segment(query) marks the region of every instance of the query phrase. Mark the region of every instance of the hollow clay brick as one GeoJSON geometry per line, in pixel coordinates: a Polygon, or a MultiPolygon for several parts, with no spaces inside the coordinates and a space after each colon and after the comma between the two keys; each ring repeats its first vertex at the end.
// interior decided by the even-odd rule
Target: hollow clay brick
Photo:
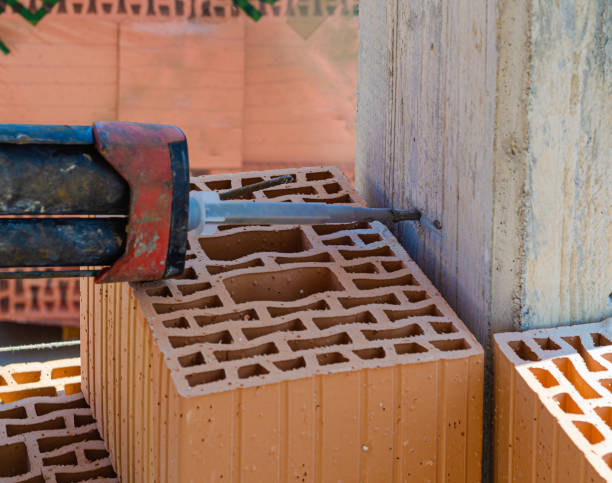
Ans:
{"type": "Polygon", "coordinates": [[[496,335],[494,352],[495,364],[495,481],[500,482],[510,481],[567,482],[597,482],[612,481],[612,332],[612,318],[604,322],[496,335]]]}
{"type": "Polygon", "coordinates": [[[98,481],[116,482],[117,478],[91,412],[80,390],[80,360],[76,358],[40,363],[14,364],[0,368],[0,481],[4,483],[55,483],[89,481],[94,479],[98,481]]]}
{"type": "MultiPolygon", "coordinates": [[[[186,270],[180,278],[147,284],[96,285],[90,280],[81,280],[83,292],[81,338],[83,387],[120,477],[127,481],[470,481],[480,480],[483,356],[482,348],[383,224],[360,223],[349,225],[250,227],[223,227],[217,234],[199,239],[190,235],[186,270]]],[[[254,194],[256,200],[364,203],[339,170],[321,168],[208,176],[192,179],[192,189],[226,190],[291,172],[296,182],[254,194]]]]}

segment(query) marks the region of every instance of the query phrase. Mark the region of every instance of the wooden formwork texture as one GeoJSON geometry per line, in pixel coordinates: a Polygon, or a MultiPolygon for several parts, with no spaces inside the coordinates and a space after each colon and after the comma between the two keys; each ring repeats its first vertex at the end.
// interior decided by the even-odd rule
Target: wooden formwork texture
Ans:
{"type": "Polygon", "coordinates": [[[494,431],[495,481],[548,482],[603,482],[612,480],[612,318],[604,322],[515,333],[503,333],[495,336],[495,426],[494,431]]]}
{"type": "Polygon", "coordinates": [[[91,412],[80,390],[80,360],[76,358],[39,363],[12,364],[0,368],[0,480],[4,483],[60,483],[89,481],[94,479],[98,482],[117,482],[117,478],[91,412]]]}
{"type": "MultiPolygon", "coordinates": [[[[155,283],[99,285],[83,278],[81,341],[83,387],[120,478],[129,481],[373,481],[479,481],[481,460],[483,349],[385,227],[377,222],[339,225],[256,227],[223,226],[216,234],[201,238],[190,235],[186,270],[181,277],[155,283]]],[[[362,200],[338,169],[319,168],[198,177],[192,179],[192,190],[227,190],[284,174],[293,174],[295,182],[254,194],[253,200],[314,201],[362,204],[362,200]]]]}

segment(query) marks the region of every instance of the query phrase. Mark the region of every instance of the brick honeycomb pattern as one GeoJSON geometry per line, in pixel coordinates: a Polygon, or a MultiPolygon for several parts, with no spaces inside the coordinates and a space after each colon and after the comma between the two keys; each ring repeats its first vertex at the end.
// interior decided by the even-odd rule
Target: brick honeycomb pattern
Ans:
{"type": "MultiPolygon", "coordinates": [[[[181,481],[196,477],[207,467],[207,481],[231,480],[268,481],[295,479],[302,481],[358,481],[360,474],[371,481],[432,480],[449,477],[458,481],[479,481],[480,475],[482,388],[482,348],[419,269],[382,224],[261,227],[222,227],[218,234],[199,239],[190,235],[186,271],[177,279],[145,284],[96,285],[83,279],[81,346],[84,363],[83,387],[121,477],[130,480],[142,470],[144,480],[181,481]],[[132,416],[131,407],[144,408],[132,416]]],[[[339,170],[322,168],[207,176],[192,179],[192,189],[220,191],[291,173],[296,182],[254,194],[250,199],[364,204],[339,170]]]]}
{"type": "Polygon", "coordinates": [[[495,337],[495,481],[584,482],[612,482],[612,318],[600,323],[580,325],[515,333],[499,334],[495,337]]]}
{"type": "Polygon", "coordinates": [[[0,481],[20,483],[62,483],[94,480],[112,482],[118,481],[92,415],[80,389],[80,360],[76,358],[42,363],[16,364],[0,367],[0,481]]]}
{"type": "Polygon", "coordinates": [[[34,279],[30,280],[0,280],[0,321],[10,321],[78,327],[79,321],[80,291],[78,279],[34,279]]]}

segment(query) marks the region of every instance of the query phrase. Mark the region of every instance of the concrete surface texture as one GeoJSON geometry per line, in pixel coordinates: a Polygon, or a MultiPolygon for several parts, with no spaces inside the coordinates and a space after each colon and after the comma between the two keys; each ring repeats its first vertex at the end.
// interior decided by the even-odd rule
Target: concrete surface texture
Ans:
{"type": "Polygon", "coordinates": [[[76,358],[39,363],[16,364],[0,367],[0,481],[7,483],[60,483],[86,481],[92,480],[110,482],[118,481],[90,410],[80,390],[80,360],[76,358]]]}
{"type": "Polygon", "coordinates": [[[604,322],[514,333],[503,333],[495,336],[495,388],[494,473],[496,482],[517,481],[559,482],[612,482],[612,318],[604,322]]]}
{"type": "MultiPolygon", "coordinates": [[[[479,481],[481,460],[483,349],[384,226],[363,224],[287,227],[223,227],[217,234],[202,238],[190,236],[186,272],[177,279],[146,284],[95,285],[89,280],[82,280],[82,333],[83,387],[120,477],[125,480],[155,481],[479,481]]],[[[296,182],[255,194],[256,200],[364,203],[338,169],[318,168],[192,178],[192,189],[222,190],[289,173],[296,175],[296,182]]]]}

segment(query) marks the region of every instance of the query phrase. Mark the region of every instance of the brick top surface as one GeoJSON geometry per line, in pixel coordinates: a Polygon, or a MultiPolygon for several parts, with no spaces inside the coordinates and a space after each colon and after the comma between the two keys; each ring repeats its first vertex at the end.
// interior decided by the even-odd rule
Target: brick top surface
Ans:
{"type": "Polygon", "coordinates": [[[546,408],[557,420],[573,441],[582,449],[589,460],[608,480],[612,481],[612,378],[612,318],[602,322],[546,329],[532,330],[520,333],[503,333],[494,336],[497,347],[516,368],[519,374],[536,393],[546,408]]]}
{"type": "MultiPolygon", "coordinates": [[[[482,353],[481,347],[433,286],[384,225],[376,222],[338,225],[253,227],[222,227],[214,235],[198,238],[190,233],[186,269],[181,277],[165,281],[133,285],[134,293],[162,351],[178,392],[186,397],[331,373],[444,359],[454,359],[482,353]]],[[[284,174],[294,174],[296,182],[256,193],[253,200],[293,201],[364,204],[363,200],[340,171],[333,168],[313,168],[197,177],[192,179],[192,189],[223,191],[284,174]]]]}
{"type": "Polygon", "coordinates": [[[103,442],[98,432],[96,423],[80,389],[80,358],[38,363],[16,364],[0,367],[0,482],[26,482],[33,483],[79,481],[118,481],[103,442]]]}

